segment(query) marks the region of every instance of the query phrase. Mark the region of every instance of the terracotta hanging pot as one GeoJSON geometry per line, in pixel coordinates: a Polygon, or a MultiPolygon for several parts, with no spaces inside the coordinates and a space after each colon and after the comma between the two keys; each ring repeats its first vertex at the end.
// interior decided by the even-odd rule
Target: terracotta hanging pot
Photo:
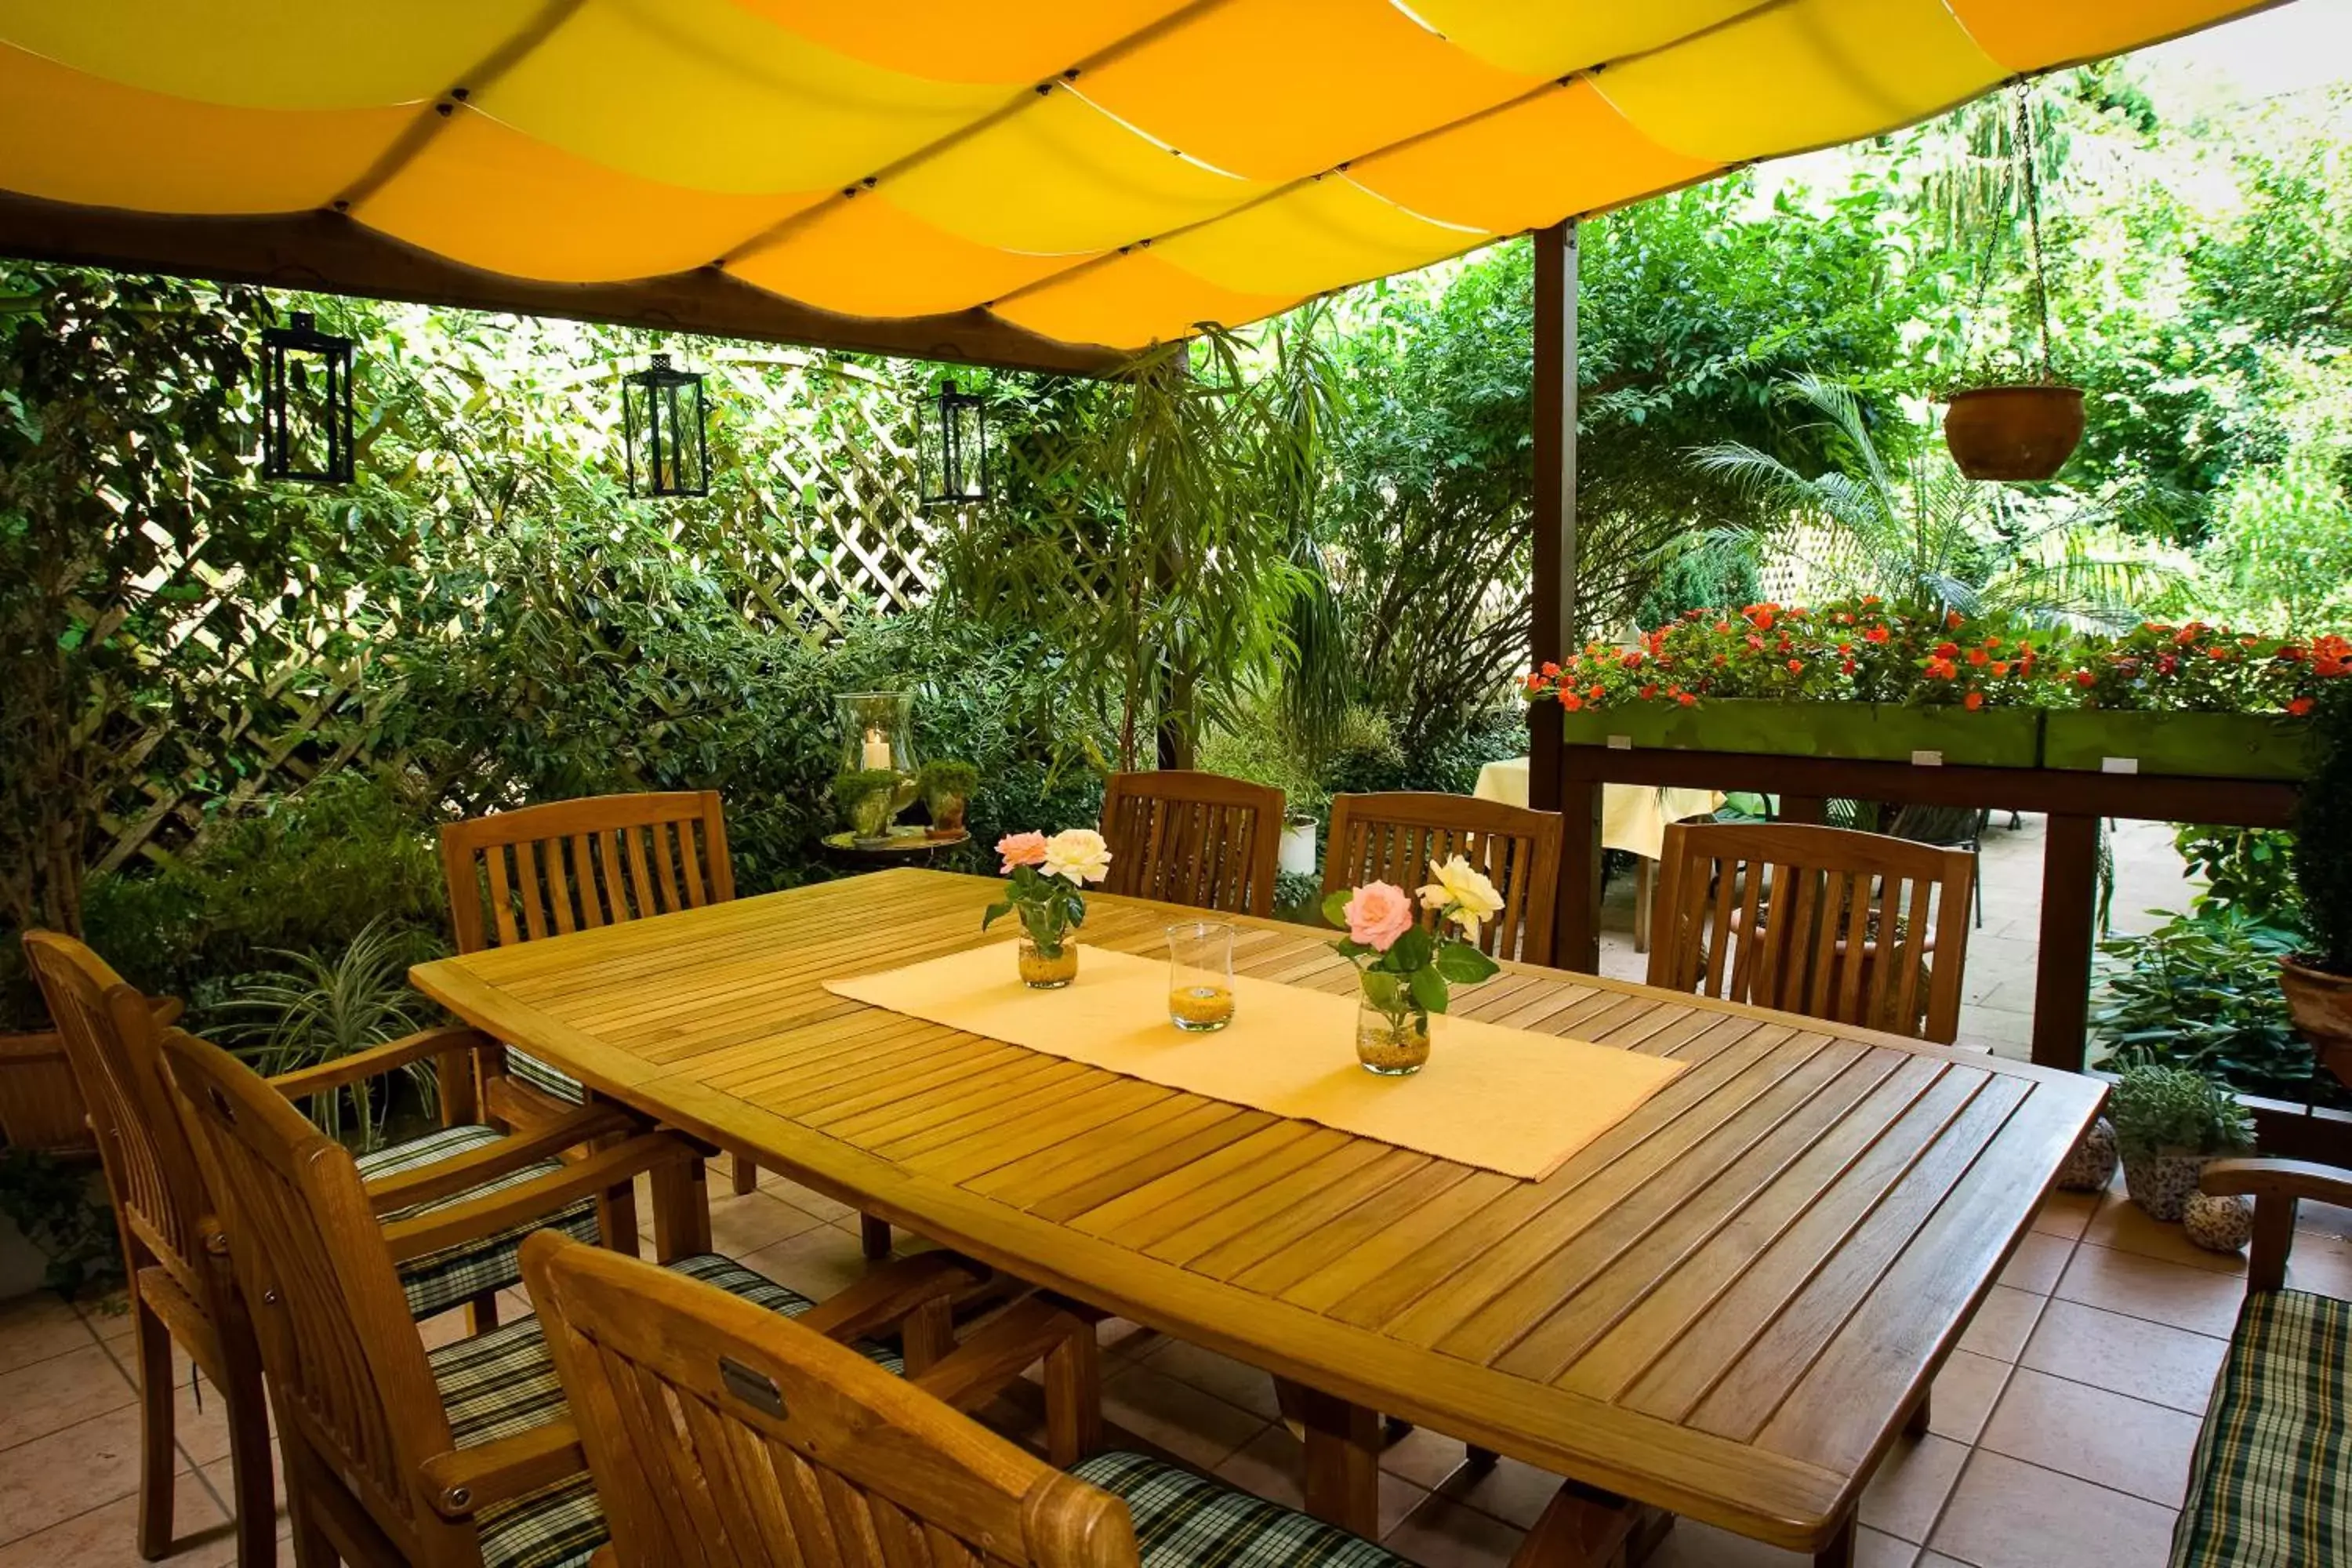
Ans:
{"type": "Polygon", "coordinates": [[[1943,429],[1948,449],[1962,472],[1972,480],[2044,481],[2056,474],[2078,446],[2084,430],[2084,393],[2081,388],[2056,383],[1975,387],[1951,393],[1943,429]]]}
{"type": "Polygon", "coordinates": [[[2312,1047],[2321,1065],[2347,1085],[2352,1085],[2352,977],[2337,975],[2289,959],[2281,961],[2281,979],[2293,1023],[2312,1047]]]}

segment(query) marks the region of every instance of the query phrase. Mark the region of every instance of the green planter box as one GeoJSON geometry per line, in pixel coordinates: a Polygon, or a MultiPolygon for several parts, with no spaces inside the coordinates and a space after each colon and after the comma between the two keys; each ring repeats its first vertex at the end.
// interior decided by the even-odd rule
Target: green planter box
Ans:
{"type": "Polygon", "coordinates": [[[2305,775],[2308,721],[2279,716],[2218,712],[2147,712],[2083,710],[2052,711],[2046,717],[2043,751],[2044,766],[2067,771],[2129,771],[2147,774],[2255,779],[2299,779],[2305,775]]]}
{"type": "Polygon", "coordinates": [[[1725,699],[1704,701],[1689,708],[1650,701],[1564,714],[1566,740],[1572,744],[1605,745],[1621,737],[1633,747],[1836,758],[1909,763],[1918,752],[1938,752],[1944,764],[2031,768],[2039,761],[2042,712],[2034,710],[2000,709],[1972,712],[1957,708],[1725,699]]]}

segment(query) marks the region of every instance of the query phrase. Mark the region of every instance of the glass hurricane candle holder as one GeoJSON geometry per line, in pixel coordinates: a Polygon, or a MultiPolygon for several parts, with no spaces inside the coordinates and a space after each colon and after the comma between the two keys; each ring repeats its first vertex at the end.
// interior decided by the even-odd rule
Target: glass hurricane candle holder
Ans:
{"type": "Polygon", "coordinates": [[[890,801],[893,816],[914,801],[920,768],[912,743],[912,693],[902,691],[872,691],[840,694],[834,700],[841,735],[841,772],[847,773],[887,771],[898,774],[900,781],[890,801]]]}
{"type": "Polygon", "coordinates": [[[1234,1017],[1233,952],[1234,927],[1223,921],[1198,921],[1175,923],[1166,929],[1170,957],[1170,1013],[1176,1028],[1191,1032],[1212,1032],[1224,1028],[1234,1017]]]}

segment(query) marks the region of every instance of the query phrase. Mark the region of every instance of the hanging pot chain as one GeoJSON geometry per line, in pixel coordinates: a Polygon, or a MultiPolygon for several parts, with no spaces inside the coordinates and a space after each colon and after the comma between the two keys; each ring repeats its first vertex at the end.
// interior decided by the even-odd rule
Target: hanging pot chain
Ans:
{"type": "Polygon", "coordinates": [[[2016,89],[2016,149],[2020,160],[2031,247],[2032,289],[2042,347],[2042,379],[2045,384],[2053,380],[2051,331],[2039,203],[2037,153],[2031,111],[2031,91],[2025,83],[2020,81],[2016,89]]]}

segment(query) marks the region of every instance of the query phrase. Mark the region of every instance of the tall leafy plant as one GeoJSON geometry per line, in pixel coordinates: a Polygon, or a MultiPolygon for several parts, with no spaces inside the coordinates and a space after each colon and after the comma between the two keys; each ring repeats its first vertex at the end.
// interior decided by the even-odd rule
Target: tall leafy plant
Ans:
{"type": "Polygon", "coordinates": [[[2314,714],[2311,768],[2298,796],[2294,864],[2315,966],[2335,975],[2352,976],[2352,690],[2330,688],[2314,714]]]}

